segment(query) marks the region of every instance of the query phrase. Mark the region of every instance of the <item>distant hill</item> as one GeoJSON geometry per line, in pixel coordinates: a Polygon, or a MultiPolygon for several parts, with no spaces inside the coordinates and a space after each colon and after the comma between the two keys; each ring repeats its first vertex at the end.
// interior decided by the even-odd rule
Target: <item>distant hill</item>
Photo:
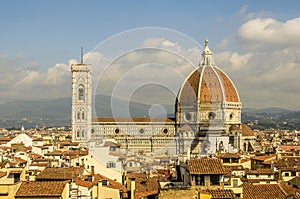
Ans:
{"type": "MultiPolygon", "coordinates": [[[[71,98],[63,98],[59,99],[48,100],[30,101],[14,101],[2,104],[0,104],[0,128],[20,128],[23,124],[25,127],[46,126],[67,126],[71,124],[71,98]]],[[[93,117],[145,117],[149,116],[149,110],[151,105],[135,102],[127,102],[127,101],[102,95],[96,95],[95,98],[95,106],[93,112],[93,117]],[[114,108],[112,113],[112,104],[114,108]]],[[[168,116],[173,117],[174,115],[174,105],[163,105],[167,113],[172,113],[168,116]]],[[[165,117],[165,115],[161,115],[157,114],[156,117],[165,117]]]]}
{"type": "MultiPolygon", "coordinates": [[[[60,99],[32,101],[15,101],[3,104],[0,104],[0,128],[20,128],[23,124],[26,128],[30,127],[40,126],[69,126],[71,123],[70,119],[71,117],[71,98],[62,98],[60,99]]],[[[242,110],[242,119],[243,123],[251,123],[258,120],[261,123],[252,127],[257,128],[277,127],[280,128],[295,128],[299,126],[300,130],[300,111],[291,111],[286,109],[278,108],[255,109],[251,108],[246,108],[242,110]]],[[[94,104],[95,104],[93,117],[145,117],[149,116],[149,111],[152,105],[135,102],[127,102],[127,101],[102,95],[96,95],[94,104]],[[115,108],[112,110],[112,106],[115,108]]],[[[169,118],[174,116],[175,105],[162,105],[169,118]]],[[[159,111],[152,109],[151,117],[165,117],[166,115],[159,111]]]]}
{"type": "Polygon", "coordinates": [[[256,108],[245,108],[244,107],[243,112],[252,113],[278,113],[289,112],[293,112],[287,109],[279,108],[275,107],[271,107],[269,108],[258,109],[256,108]]]}

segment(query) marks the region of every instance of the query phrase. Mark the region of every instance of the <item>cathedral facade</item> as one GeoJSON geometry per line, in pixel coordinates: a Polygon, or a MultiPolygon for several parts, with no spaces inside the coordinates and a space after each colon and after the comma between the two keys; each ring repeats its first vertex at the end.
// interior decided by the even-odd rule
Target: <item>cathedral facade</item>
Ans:
{"type": "Polygon", "coordinates": [[[206,40],[205,45],[199,65],[186,79],[179,90],[175,105],[175,118],[92,118],[92,66],[83,63],[71,65],[72,77],[72,138],[74,142],[80,142],[91,149],[102,142],[105,139],[113,139],[121,144],[121,148],[133,153],[143,153],[150,152],[159,154],[163,153],[174,154],[190,153],[195,154],[212,154],[218,151],[234,152],[249,151],[253,150],[254,135],[252,130],[241,122],[241,113],[242,105],[237,91],[234,85],[228,76],[214,64],[212,53],[208,46],[208,41],[206,40]]]}

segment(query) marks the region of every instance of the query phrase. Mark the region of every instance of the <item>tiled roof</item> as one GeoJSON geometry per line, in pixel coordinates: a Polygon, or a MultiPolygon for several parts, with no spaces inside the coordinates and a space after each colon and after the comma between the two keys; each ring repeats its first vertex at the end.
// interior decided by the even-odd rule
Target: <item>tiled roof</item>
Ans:
{"type": "Polygon", "coordinates": [[[22,173],[22,170],[11,170],[10,169],[9,174],[18,174],[22,173]]]}
{"type": "Polygon", "coordinates": [[[43,157],[41,155],[33,153],[29,153],[28,156],[29,154],[29,158],[30,156],[33,160],[38,158],[43,157]]]}
{"type": "Polygon", "coordinates": [[[0,162],[0,168],[5,168],[8,163],[9,165],[9,161],[3,161],[5,162],[0,162]]]}
{"type": "Polygon", "coordinates": [[[274,161],[274,165],[282,170],[286,168],[291,170],[295,169],[296,170],[300,165],[300,157],[285,157],[281,159],[279,159],[276,161],[274,161]]]}
{"type": "Polygon", "coordinates": [[[27,196],[36,197],[57,196],[61,196],[65,187],[68,182],[66,181],[46,181],[40,182],[42,181],[36,182],[38,181],[34,181],[32,182],[22,182],[22,183],[17,192],[15,196],[23,197],[27,196]]]}
{"type": "Polygon", "coordinates": [[[300,150],[300,146],[296,145],[283,145],[279,146],[279,149],[286,151],[295,150],[300,150]]]}
{"type": "Polygon", "coordinates": [[[222,189],[206,189],[208,190],[203,191],[212,195],[211,199],[233,199],[237,198],[234,193],[231,189],[226,190],[222,189]]]}
{"type": "Polygon", "coordinates": [[[28,166],[34,166],[45,167],[49,166],[49,163],[45,163],[41,162],[42,163],[33,163],[28,166]]]}
{"type": "Polygon", "coordinates": [[[276,155],[260,155],[262,156],[257,156],[251,157],[251,160],[254,160],[265,161],[269,159],[275,159],[276,157],[276,155]]]}
{"type": "Polygon", "coordinates": [[[120,183],[104,176],[100,174],[91,174],[93,175],[88,175],[84,176],[84,179],[79,178],[75,179],[75,181],[76,185],[77,185],[89,188],[89,189],[95,185],[97,185],[98,182],[101,181],[105,180],[109,182],[108,183],[107,187],[115,189],[119,189],[120,191],[124,191],[126,190],[124,186],[120,183]],[[87,181],[87,180],[89,176],[91,176],[93,177],[93,181],[87,181]]]}
{"type": "Polygon", "coordinates": [[[258,184],[262,182],[269,183],[269,184],[272,183],[278,183],[278,180],[274,179],[266,179],[256,178],[250,179],[252,178],[248,179],[250,178],[246,179],[248,178],[241,178],[242,182],[246,182],[254,184],[258,184]]]}
{"type": "Polygon", "coordinates": [[[241,156],[241,154],[237,153],[221,153],[216,156],[219,158],[240,158],[241,156]]]}
{"type": "Polygon", "coordinates": [[[222,164],[220,159],[214,158],[201,158],[199,159],[191,159],[188,163],[188,167],[191,175],[192,174],[225,174],[226,172],[222,164]]]}
{"type": "Polygon", "coordinates": [[[170,123],[174,124],[175,123],[174,119],[170,118],[92,118],[92,122],[107,123],[170,123]]]}
{"type": "Polygon", "coordinates": [[[298,190],[289,185],[283,184],[254,184],[245,182],[244,184],[243,182],[243,199],[286,199],[286,197],[294,194],[298,194],[299,192],[298,190]]]}
{"type": "Polygon", "coordinates": [[[7,172],[0,171],[0,178],[1,178],[7,175],[7,172]]]}
{"type": "Polygon", "coordinates": [[[104,147],[111,146],[116,146],[120,147],[122,145],[120,143],[116,143],[111,141],[107,141],[104,143],[104,147]]]}
{"type": "Polygon", "coordinates": [[[68,150],[66,151],[53,151],[49,153],[45,154],[45,156],[83,156],[88,155],[88,151],[86,150],[68,150]]]}
{"type": "Polygon", "coordinates": [[[27,161],[21,158],[17,157],[15,157],[13,161],[16,163],[20,164],[27,163],[27,161]]]}
{"type": "Polygon", "coordinates": [[[252,160],[249,158],[244,158],[246,159],[241,159],[241,163],[244,163],[250,161],[252,160]]]}
{"type": "Polygon", "coordinates": [[[156,177],[148,177],[144,178],[137,178],[135,179],[136,183],[135,196],[137,199],[146,197],[150,195],[158,194],[159,188],[158,178],[156,177]]]}
{"type": "Polygon", "coordinates": [[[245,168],[241,165],[224,165],[224,168],[228,168],[233,171],[243,171],[244,169],[245,168]]]}
{"type": "Polygon", "coordinates": [[[260,174],[264,175],[264,174],[266,175],[271,174],[275,174],[275,173],[272,169],[268,168],[260,168],[262,169],[250,170],[246,170],[246,174],[253,175],[260,174]]]}
{"type": "Polygon", "coordinates": [[[14,138],[8,137],[2,137],[1,139],[0,137],[0,142],[8,142],[12,140],[14,138]]]}
{"type": "Polygon", "coordinates": [[[45,156],[62,156],[63,154],[63,152],[61,151],[53,151],[51,152],[50,152],[46,154],[43,155],[45,156]]]}
{"type": "Polygon", "coordinates": [[[65,168],[46,168],[37,176],[36,177],[37,180],[69,180],[77,178],[78,176],[82,174],[83,170],[83,168],[79,167],[69,167],[65,168]]]}

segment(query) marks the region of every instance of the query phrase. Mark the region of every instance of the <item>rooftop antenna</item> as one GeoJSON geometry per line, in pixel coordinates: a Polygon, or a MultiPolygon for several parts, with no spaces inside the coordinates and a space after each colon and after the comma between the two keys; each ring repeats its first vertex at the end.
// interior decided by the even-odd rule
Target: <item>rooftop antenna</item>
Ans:
{"type": "Polygon", "coordinates": [[[83,64],[83,47],[81,45],[81,64],[83,64]]]}

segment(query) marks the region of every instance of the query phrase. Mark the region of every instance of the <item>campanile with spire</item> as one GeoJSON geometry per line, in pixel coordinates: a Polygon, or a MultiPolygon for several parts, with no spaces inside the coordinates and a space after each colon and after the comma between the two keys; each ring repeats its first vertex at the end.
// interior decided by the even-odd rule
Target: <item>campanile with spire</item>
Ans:
{"type": "Polygon", "coordinates": [[[92,69],[91,65],[85,64],[83,62],[83,57],[81,54],[81,63],[77,64],[71,64],[72,78],[72,119],[71,117],[72,125],[72,138],[73,142],[80,142],[86,145],[90,138],[91,133],[92,115],[92,69]]]}

